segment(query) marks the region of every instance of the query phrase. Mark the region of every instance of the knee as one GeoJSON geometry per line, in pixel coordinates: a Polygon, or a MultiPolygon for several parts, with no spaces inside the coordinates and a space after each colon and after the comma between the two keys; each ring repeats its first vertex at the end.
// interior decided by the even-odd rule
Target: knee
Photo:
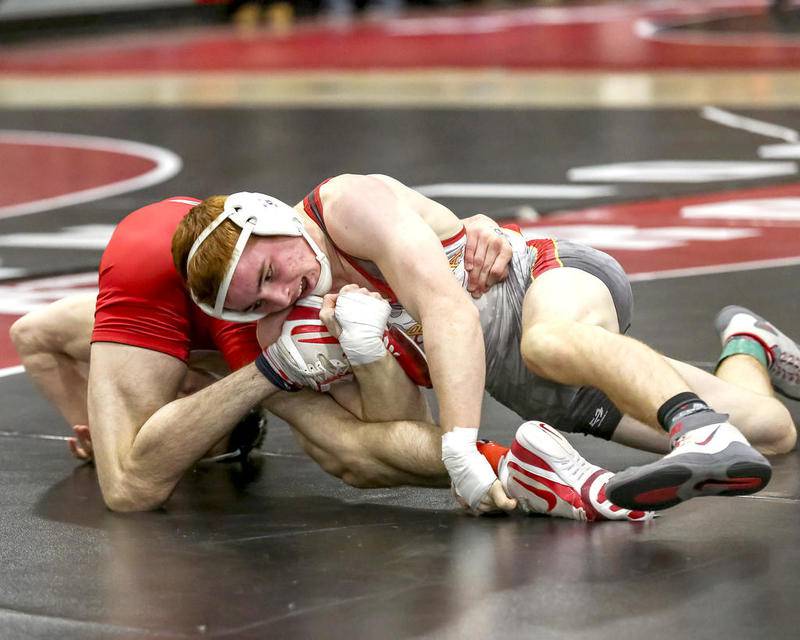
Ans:
{"type": "Polygon", "coordinates": [[[572,351],[568,340],[570,328],[574,323],[559,321],[546,321],[536,323],[527,328],[523,335],[520,346],[522,357],[528,368],[534,373],[543,377],[551,377],[557,369],[572,358],[572,351]]]}
{"type": "Polygon", "coordinates": [[[773,423],[771,443],[764,447],[765,453],[772,454],[784,454],[794,450],[797,440],[797,429],[789,411],[782,405],[783,413],[782,418],[773,423]]]}
{"type": "Polygon", "coordinates": [[[9,336],[17,352],[21,356],[28,355],[36,353],[42,350],[46,340],[46,331],[36,319],[33,314],[27,314],[14,322],[9,329],[9,336]]]}
{"type": "Polygon", "coordinates": [[[344,482],[353,487],[363,489],[384,487],[393,485],[385,480],[383,473],[381,473],[381,465],[371,458],[361,457],[349,459],[344,466],[344,471],[341,477],[344,482]]]}
{"type": "Polygon", "coordinates": [[[357,442],[341,448],[333,457],[333,462],[330,466],[335,470],[331,473],[350,486],[361,489],[382,487],[387,485],[381,472],[381,466],[363,446],[359,446],[357,442]]]}
{"type": "Polygon", "coordinates": [[[371,465],[363,448],[353,439],[342,437],[335,442],[328,442],[324,448],[304,438],[298,434],[304,451],[328,474],[340,479],[348,485],[358,488],[368,488],[377,486],[375,475],[371,469],[371,465]]]}
{"type": "Polygon", "coordinates": [[[797,438],[797,430],[790,412],[783,404],[776,399],[769,407],[765,407],[764,414],[758,419],[764,427],[755,432],[754,436],[750,438],[751,444],[764,454],[770,455],[785,454],[795,449],[797,438]]]}

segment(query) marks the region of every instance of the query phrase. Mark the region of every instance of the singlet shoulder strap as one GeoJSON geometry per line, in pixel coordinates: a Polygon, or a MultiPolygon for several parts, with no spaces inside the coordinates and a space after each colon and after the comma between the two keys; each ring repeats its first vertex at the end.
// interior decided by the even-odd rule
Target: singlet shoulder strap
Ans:
{"type": "Polygon", "coordinates": [[[396,296],[377,267],[373,262],[355,257],[340,249],[331,238],[327,230],[324,218],[324,212],[320,194],[321,188],[330,178],[322,182],[303,199],[304,212],[318,225],[337,252],[341,256],[379,292],[393,303],[397,301],[396,296]]]}

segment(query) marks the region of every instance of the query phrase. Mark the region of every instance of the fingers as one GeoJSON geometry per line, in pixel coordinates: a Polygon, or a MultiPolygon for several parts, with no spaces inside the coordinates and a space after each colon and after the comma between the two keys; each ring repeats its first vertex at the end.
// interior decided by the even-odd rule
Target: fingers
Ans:
{"type": "Polygon", "coordinates": [[[93,454],[88,427],[81,425],[77,425],[72,428],[76,433],[78,437],[71,437],[67,438],[68,446],[73,456],[78,459],[84,461],[92,460],[93,454]]]}
{"type": "Polygon", "coordinates": [[[74,439],[74,448],[71,439],[67,441],[70,443],[70,448],[74,455],[80,459],[85,460],[91,460],[93,456],[93,450],[90,430],[87,425],[74,425],[73,430],[76,435],[74,439]]]}
{"type": "Polygon", "coordinates": [[[501,511],[508,513],[512,512],[516,509],[517,503],[515,499],[512,499],[507,496],[499,480],[496,480],[482,499],[477,509],[479,515],[483,514],[494,513],[501,511]]]}
{"type": "Polygon", "coordinates": [[[468,292],[473,293],[480,293],[480,276],[486,257],[487,250],[489,242],[486,237],[482,236],[477,239],[473,257],[472,266],[468,273],[469,275],[467,287],[468,292]]]}
{"type": "Polygon", "coordinates": [[[474,266],[474,256],[478,241],[477,237],[471,234],[467,234],[467,243],[465,248],[464,265],[467,272],[471,272],[474,266]]]}
{"type": "Polygon", "coordinates": [[[483,294],[497,283],[508,278],[508,265],[512,256],[512,250],[510,244],[506,241],[501,239],[498,253],[494,255],[491,266],[489,263],[488,252],[487,255],[487,262],[481,274],[480,284],[483,294]]]}
{"type": "Polygon", "coordinates": [[[515,510],[517,506],[517,500],[508,497],[503,488],[501,482],[497,479],[493,484],[488,493],[496,507],[508,513],[509,513],[515,510]]]}
{"type": "MultiPolygon", "coordinates": [[[[490,241],[487,246],[485,258],[480,270],[477,281],[476,291],[482,293],[487,291],[489,286],[488,281],[491,269],[495,267],[496,260],[502,248],[497,242],[490,241]]],[[[500,239],[495,237],[494,240],[500,239]]]]}
{"type": "Polygon", "coordinates": [[[507,276],[507,266],[512,256],[510,244],[496,226],[491,229],[485,229],[475,230],[468,238],[468,243],[465,255],[465,268],[468,272],[468,282],[467,289],[474,297],[478,297],[484,293],[494,284],[507,276]]]}
{"type": "Polygon", "coordinates": [[[77,438],[70,437],[66,440],[71,453],[76,458],[82,460],[86,460],[86,455],[82,448],[81,449],[77,443],[77,438]]]}
{"type": "Polygon", "coordinates": [[[373,291],[371,291],[357,284],[349,284],[344,286],[340,289],[339,294],[340,295],[344,293],[353,292],[363,294],[379,300],[383,299],[380,293],[373,291]]]}
{"type": "Polygon", "coordinates": [[[323,303],[319,315],[320,320],[325,324],[332,336],[338,339],[342,333],[342,329],[335,317],[335,305],[338,294],[326,294],[323,298],[323,303]]]}
{"type": "Polygon", "coordinates": [[[91,433],[89,427],[86,425],[74,425],[73,430],[76,434],[83,442],[91,444],[91,433]]]}
{"type": "Polygon", "coordinates": [[[467,272],[470,272],[476,265],[480,268],[480,264],[475,257],[476,251],[479,247],[490,239],[494,229],[497,226],[494,220],[482,214],[476,214],[463,220],[464,225],[467,237],[467,242],[465,250],[464,265],[467,272]]]}
{"type": "Polygon", "coordinates": [[[481,500],[477,508],[472,509],[466,501],[459,496],[457,492],[453,489],[453,494],[459,505],[472,515],[478,516],[493,513],[503,512],[512,513],[517,507],[517,501],[507,496],[500,481],[496,480],[481,500]]]}

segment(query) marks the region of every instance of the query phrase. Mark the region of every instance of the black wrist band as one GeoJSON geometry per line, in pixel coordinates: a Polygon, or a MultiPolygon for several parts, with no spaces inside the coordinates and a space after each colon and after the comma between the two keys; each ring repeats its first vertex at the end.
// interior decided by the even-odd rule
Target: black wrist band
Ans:
{"type": "Polygon", "coordinates": [[[299,391],[301,387],[295,385],[286,380],[276,372],[265,356],[263,351],[255,360],[255,364],[260,373],[266,377],[268,381],[276,387],[284,391],[291,392],[299,391]]]}

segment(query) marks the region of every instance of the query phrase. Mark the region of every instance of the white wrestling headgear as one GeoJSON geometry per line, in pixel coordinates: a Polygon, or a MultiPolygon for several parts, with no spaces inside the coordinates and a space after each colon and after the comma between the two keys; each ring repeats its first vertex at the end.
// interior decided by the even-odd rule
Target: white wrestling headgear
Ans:
{"type": "Polygon", "coordinates": [[[243,312],[225,309],[224,304],[233,276],[247,241],[251,234],[262,236],[302,236],[314,252],[317,260],[320,264],[320,276],[313,291],[306,292],[305,295],[324,295],[331,289],[332,277],[328,259],[304,228],[303,221],[294,209],[276,198],[261,193],[239,192],[227,197],[222,213],[205,228],[192,245],[187,258],[187,268],[194,255],[205,240],[226,220],[230,220],[242,229],[229,261],[218,291],[214,307],[199,301],[190,290],[192,298],[205,313],[220,319],[236,322],[251,322],[263,318],[266,314],[262,312],[243,312]]]}

